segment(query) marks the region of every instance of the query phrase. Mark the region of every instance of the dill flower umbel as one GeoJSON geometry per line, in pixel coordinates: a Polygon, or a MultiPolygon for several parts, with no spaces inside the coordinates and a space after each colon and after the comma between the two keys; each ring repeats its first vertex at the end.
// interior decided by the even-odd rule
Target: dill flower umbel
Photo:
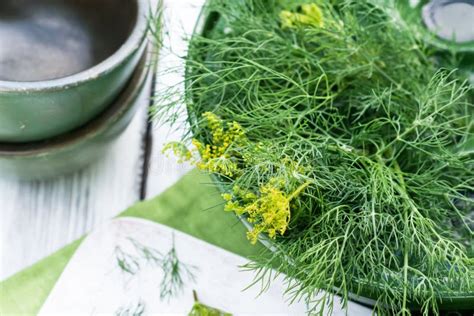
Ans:
{"type": "MultiPolygon", "coordinates": [[[[241,125],[235,121],[226,123],[216,114],[209,112],[203,114],[211,140],[208,144],[196,139],[191,140],[195,150],[198,154],[198,158],[182,142],[170,142],[163,148],[163,152],[171,151],[178,157],[180,162],[189,161],[202,170],[236,179],[242,168],[254,163],[253,155],[262,150],[262,143],[257,143],[254,147],[252,153],[239,151],[242,147],[250,144],[241,125]]],[[[253,224],[253,229],[246,234],[252,244],[256,243],[260,234],[267,234],[270,238],[275,239],[277,234],[284,235],[288,228],[291,215],[290,202],[302,192],[309,184],[308,182],[297,188],[294,192],[287,194],[285,190],[286,180],[282,177],[271,177],[268,182],[260,187],[257,194],[234,185],[231,193],[226,193],[221,196],[227,201],[225,210],[234,212],[240,216],[245,216],[249,223],[253,224]]],[[[289,174],[295,175],[304,172],[304,168],[287,157],[282,160],[282,164],[289,174]]]]}
{"type": "Polygon", "coordinates": [[[165,153],[169,151],[173,152],[173,153],[177,158],[178,156],[178,162],[181,163],[191,160],[193,156],[191,151],[186,147],[186,145],[181,142],[169,142],[163,147],[162,152],[165,153]]]}
{"type": "Polygon", "coordinates": [[[324,27],[324,23],[323,14],[321,8],[317,4],[311,3],[313,4],[305,4],[301,5],[301,13],[292,12],[287,10],[283,10],[280,14],[280,18],[281,22],[283,28],[294,28],[300,26],[305,26],[324,27]]]}
{"type": "Polygon", "coordinates": [[[240,125],[236,122],[232,122],[224,123],[223,120],[213,113],[209,112],[205,112],[203,116],[207,122],[208,128],[212,138],[211,143],[205,144],[193,138],[193,144],[196,148],[202,160],[196,162],[196,165],[199,169],[231,177],[238,173],[237,154],[236,147],[246,141],[245,133],[240,125]]]}
{"type": "Polygon", "coordinates": [[[165,145],[163,149],[163,153],[171,151],[179,158],[179,162],[189,161],[199,169],[229,177],[232,177],[239,173],[238,159],[239,159],[238,147],[244,144],[247,140],[243,129],[240,124],[234,121],[225,123],[222,119],[213,113],[209,112],[204,112],[203,116],[207,125],[207,129],[211,136],[211,140],[208,144],[195,139],[191,140],[195,150],[188,149],[185,144],[178,142],[171,142],[165,145]],[[193,151],[196,151],[198,155],[193,155],[193,151]]]}
{"type": "Polygon", "coordinates": [[[278,234],[283,236],[288,228],[291,215],[290,204],[291,200],[300,194],[309,184],[308,182],[302,185],[290,194],[286,194],[284,190],[285,181],[281,178],[271,178],[268,183],[260,187],[258,194],[253,193],[236,186],[233,189],[233,194],[227,193],[222,195],[227,202],[224,210],[234,212],[238,215],[245,215],[249,223],[253,224],[253,229],[247,233],[247,238],[255,245],[261,232],[267,234],[270,238],[275,239],[278,234]]]}

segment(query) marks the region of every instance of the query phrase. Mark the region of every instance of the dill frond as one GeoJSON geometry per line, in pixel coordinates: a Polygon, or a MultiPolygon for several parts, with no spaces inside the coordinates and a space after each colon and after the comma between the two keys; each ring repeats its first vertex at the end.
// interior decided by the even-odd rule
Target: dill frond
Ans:
{"type": "Polygon", "coordinates": [[[136,303],[126,307],[122,307],[118,309],[115,313],[115,316],[142,316],[145,312],[146,306],[144,302],[140,300],[136,303]]]}
{"type": "Polygon", "coordinates": [[[180,261],[177,255],[177,252],[174,243],[174,236],[173,238],[173,247],[169,251],[162,259],[161,268],[163,270],[164,276],[161,282],[160,289],[160,298],[162,299],[169,298],[175,296],[180,293],[185,285],[185,282],[189,282],[194,283],[195,279],[194,270],[197,269],[193,266],[190,266],[180,261]]]}

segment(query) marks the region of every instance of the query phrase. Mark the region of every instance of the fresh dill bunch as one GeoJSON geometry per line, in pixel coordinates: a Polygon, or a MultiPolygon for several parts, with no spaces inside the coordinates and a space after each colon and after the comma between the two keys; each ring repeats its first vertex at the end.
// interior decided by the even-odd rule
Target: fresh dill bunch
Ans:
{"type": "MultiPolygon", "coordinates": [[[[309,183],[290,205],[291,219],[285,232],[268,241],[274,251],[271,258],[264,257],[249,266],[258,271],[258,278],[265,280],[274,266],[288,277],[288,294],[295,299],[305,297],[315,312],[330,311],[334,294],[339,294],[346,303],[351,294],[370,296],[376,300],[375,310],[380,314],[410,315],[412,307],[425,315],[438,312],[440,300],[474,293],[473,213],[474,207],[473,113],[472,86],[459,80],[456,71],[440,69],[433,60],[433,54],[398,16],[394,2],[389,0],[335,1],[311,1],[319,8],[318,19],[303,19],[300,15],[311,14],[301,8],[309,1],[269,0],[213,0],[207,9],[220,15],[213,29],[202,35],[194,35],[187,58],[187,92],[183,100],[188,105],[194,137],[203,144],[212,144],[212,138],[202,113],[213,112],[225,122],[237,122],[242,128],[248,141],[240,145],[238,155],[232,156],[240,169],[231,176],[219,173],[222,187],[229,193],[234,186],[255,193],[275,178],[283,179],[285,192],[292,192],[303,183],[309,183]],[[308,24],[301,21],[321,21],[308,24]]],[[[176,103],[157,104],[157,113],[171,113],[176,103]]]]}

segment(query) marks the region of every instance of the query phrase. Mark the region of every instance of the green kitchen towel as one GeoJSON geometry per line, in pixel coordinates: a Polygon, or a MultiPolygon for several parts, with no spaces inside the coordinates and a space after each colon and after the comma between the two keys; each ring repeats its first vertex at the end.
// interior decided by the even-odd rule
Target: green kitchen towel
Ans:
{"type": "MultiPolygon", "coordinates": [[[[209,176],[194,169],[168,190],[154,199],[136,204],[124,212],[120,216],[136,217],[158,222],[196,237],[232,252],[250,258],[263,250],[262,246],[253,246],[246,240],[246,230],[240,223],[236,216],[223,210],[224,202],[209,176]]],[[[45,301],[75,251],[81,243],[82,239],[69,245],[25,270],[0,283],[0,315],[36,315],[45,301]]]]}

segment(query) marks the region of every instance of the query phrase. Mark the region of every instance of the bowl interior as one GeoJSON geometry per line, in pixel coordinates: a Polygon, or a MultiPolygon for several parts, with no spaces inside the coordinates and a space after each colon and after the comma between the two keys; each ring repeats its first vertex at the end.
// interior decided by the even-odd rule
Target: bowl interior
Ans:
{"type": "Polygon", "coordinates": [[[131,33],[136,23],[139,11],[137,1],[123,0],[76,0],[72,1],[56,0],[0,0],[0,80],[7,81],[32,82],[62,78],[88,69],[100,63],[112,55],[124,44],[131,33]]]}

